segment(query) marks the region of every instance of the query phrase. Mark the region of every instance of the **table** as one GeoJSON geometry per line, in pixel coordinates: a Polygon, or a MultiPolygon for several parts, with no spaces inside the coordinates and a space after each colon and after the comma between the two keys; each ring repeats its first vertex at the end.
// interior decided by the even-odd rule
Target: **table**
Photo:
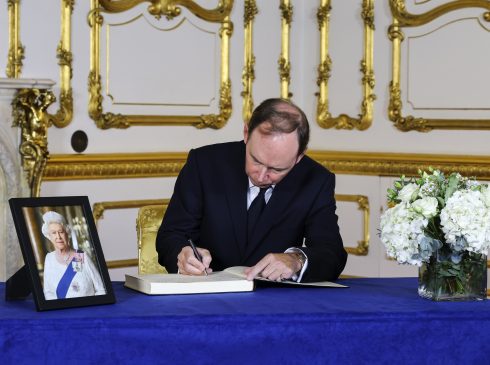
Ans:
{"type": "MultiPolygon", "coordinates": [[[[120,364],[251,364],[362,364],[366,363],[431,364],[444,364],[490,363],[490,301],[464,302],[433,302],[417,296],[417,278],[373,278],[369,279],[347,279],[338,281],[350,287],[345,289],[325,288],[258,287],[254,292],[237,293],[164,296],[148,296],[123,287],[121,282],[113,282],[117,304],[37,312],[32,299],[10,302],[0,301],[0,364],[91,364],[95,363],[120,364]]],[[[0,296],[4,296],[5,286],[3,282],[0,286],[0,296]]]]}

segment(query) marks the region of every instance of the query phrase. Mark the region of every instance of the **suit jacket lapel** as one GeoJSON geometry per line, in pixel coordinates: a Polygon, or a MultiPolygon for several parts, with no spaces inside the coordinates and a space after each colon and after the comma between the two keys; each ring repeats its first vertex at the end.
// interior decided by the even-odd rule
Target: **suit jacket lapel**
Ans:
{"type": "Polygon", "coordinates": [[[247,243],[246,241],[247,233],[247,200],[248,178],[245,172],[245,149],[243,143],[236,156],[228,156],[229,158],[230,166],[226,166],[232,171],[227,175],[229,177],[224,181],[225,187],[225,192],[230,216],[233,223],[236,244],[242,258],[244,257],[247,243]]]}
{"type": "Polygon", "coordinates": [[[282,217],[293,199],[295,199],[296,193],[300,185],[300,183],[295,177],[298,166],[296,166],[274,189],[273,193],[262,214],[252,236],[247,245],[245,255],[245,260],[249,257],[260,244],[266,235],[270,230],[282,217]]]}

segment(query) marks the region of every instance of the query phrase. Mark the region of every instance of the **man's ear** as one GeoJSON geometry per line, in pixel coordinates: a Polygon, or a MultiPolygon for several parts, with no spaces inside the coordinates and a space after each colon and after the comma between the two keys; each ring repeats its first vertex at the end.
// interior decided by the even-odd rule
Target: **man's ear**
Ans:
{"type": "Polygon", "coordinates": [[[248,139],[248,124],[246,123],[244,123],[244,130],[243,128],[244,140],[245,144],[247,143],[248,139]]]}

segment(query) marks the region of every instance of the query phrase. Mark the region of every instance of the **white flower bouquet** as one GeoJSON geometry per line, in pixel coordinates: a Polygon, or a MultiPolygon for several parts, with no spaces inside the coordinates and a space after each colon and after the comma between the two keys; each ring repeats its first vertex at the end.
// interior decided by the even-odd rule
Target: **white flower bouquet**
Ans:
{"type": "Polygon", "coordinates": [[[403,176],[394,184],[394,188],[388,190],[388,201],[391,207],[381,215],[380,238],[386,249],[388,256],[395,258],[400,263],[406,263],[421,267],[419,274],[419,294],[439,301],[441,294],[452,297],[454,293],[458,293],[459,297],[466,295],[468,291],[474,291],[474,285],[478,286],[477,291],[481,292],[480,283],[484,281],[486,292],[486,257],[490,244],[490,189],[488,185],[479,183],[473,178],[466,178],[457,173],[453,173],[446,177],[441,171],[430,169],[429,173],[420,171],[420,177],[407,179],[403,176]]]}

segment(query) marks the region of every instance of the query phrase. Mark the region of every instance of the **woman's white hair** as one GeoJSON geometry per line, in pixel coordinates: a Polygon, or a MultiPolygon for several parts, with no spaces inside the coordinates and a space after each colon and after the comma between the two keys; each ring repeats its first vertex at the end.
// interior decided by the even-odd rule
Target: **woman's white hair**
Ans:
{"type": "Polygon", "coordinates": [[[44,236],[49,239],[49,224],[54,223],[61,224],[64,228],[64,229],[68,236],[70,236],[71,230],[70,226],[67,223],[65,218],[60,214],[56,212],[52,211],[47,211],[49,212],[44,213],[42,217],[43,217],[43,221],[44,221],[41,229],[44,236]]]}

